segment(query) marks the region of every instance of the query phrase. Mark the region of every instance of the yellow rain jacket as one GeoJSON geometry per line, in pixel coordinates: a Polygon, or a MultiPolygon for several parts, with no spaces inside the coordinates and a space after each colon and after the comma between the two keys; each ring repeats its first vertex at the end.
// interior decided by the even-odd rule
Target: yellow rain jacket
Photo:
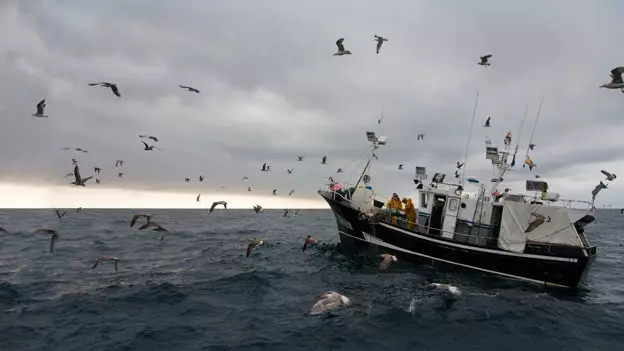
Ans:
{"type": "Polygon", "coordinates": [[[407,199],[407,202],[405,206],[406,219],[408,222],[408,229],[412,230],[415,228],[416,224],[417,212],[415,207],[411,199],[407,199]]]}

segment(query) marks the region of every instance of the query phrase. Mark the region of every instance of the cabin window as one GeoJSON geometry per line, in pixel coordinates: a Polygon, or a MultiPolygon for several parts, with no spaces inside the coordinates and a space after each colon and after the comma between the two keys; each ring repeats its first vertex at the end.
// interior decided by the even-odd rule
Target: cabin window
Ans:
{"type": "Polygon", "coordinates": [[[451,211],[457,211],[459,204],[459,200],[455,198],[451,198],[449,202],[448,209],[451,211]]]}
{"type": "Polygon", "coordinates": [[[420,203],[421,201],[420,207],[425,208],[426,208],[428,204],[429,194],[425,193],[422,193],[420,203]]]}

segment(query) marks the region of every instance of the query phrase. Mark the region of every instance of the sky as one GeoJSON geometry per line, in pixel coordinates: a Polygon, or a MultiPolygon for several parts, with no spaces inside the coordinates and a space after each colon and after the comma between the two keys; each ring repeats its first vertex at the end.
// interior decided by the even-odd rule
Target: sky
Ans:
{"type": "MultiPolygon", "coordinates": [[[[490,181],[493,166],[485,158],[485,136],[500,146],[506,131],[511,130],[514,145],[520,139],[517,167],[505,177],[505,186],[522,193],[525,181],[537,174],[564,198],[590,200],[593,187],[603,178],[600,169],[624,175],[623,93],[598,87],[610,80],[610,69],[624,65],[618,20],[623,9],[619,1],[541,1],[505,2],[493,0],[461,1],[394,1],[390,3],[357,0],[311,2],[280,0],[253,1],[161,0],[0,0],[0,207],[209,207],[212,201],[227,200],[243,208],[255,203],[270,207],[327,207],[316,192],[329,176],[341,182],[354,182],[369,150],[366,130],[388,137],[388,143],[379,150],[371,171],[372,185],[379,197],[413,192],[414,166],[426,166],[428,173],[443,172],[452,180],[456,161],[464,161],[476,92],[479,97],[464,176],[490,181]],[[94,166],[102,168],[100,185],[90,181],[85,188],[70,185],[71,159],[78,159],[83,177],[93,175],[94,166]],[[532,172],[521,166],[542,94],[545,98],[533,139],[532,159],[538,166],[532,172]],[[161,150],[144,151],[139,134],[158,136],[161,150]],[[99,81],[117,82],[122,97],[115,97],[109,89],[87,85],[99,81]],[[46,98],[46,118],[32,118],[37,102],[46,98]],[[335,56],[337,38],[345,38],[344,45],[353,55],[335,56]],[[477,65],[480,55],[493,54],[489,68],[477,65]],[[376,55],[374,34],[388,38],[376,55]],[[185,84],[201,90],[200,95],[178,88],[185,84]],[[81,147],[89,152],[65,151],[62,147],[81,147]],[[271,172],[259,172],[264,161],[271,165],[271,172]],[[491,115],[491,128],[481,127],[487,117],[491,115]],[[126,160],[124,167],[114,167],[117,159],[126,160]],[[528,111],[523,129],[519,129],[527,105],[528,111]],[[415,140],[418,132],[426,133],[424,140],[415,140]],[[328,155],[328,165],[320,165],[323,156],[328,155]],[[202,193],[202,203],[194,201],[202,193]]],[[[596,205],[624,206],[621,194],[624,187],[617,179],[598,195],[596,205]]]]}

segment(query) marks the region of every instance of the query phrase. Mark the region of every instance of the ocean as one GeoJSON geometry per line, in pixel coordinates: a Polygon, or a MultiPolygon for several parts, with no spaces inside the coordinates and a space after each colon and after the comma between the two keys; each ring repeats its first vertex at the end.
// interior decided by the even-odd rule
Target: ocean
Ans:
{"type": "Polygon", "coordinates": [[[284,217],[281,210],[266,210],[262,215],[249,210],[217,210],[210,215],[207,210],[150,210],[155,220],[173,233],[161,241],[161,233],[139,231],[128,226],[132,215],[145,210],[106,210],[86,209],[79,213],[72,209],[59,221],[52,210],[0,210],[0,225],[10,232],[0,234],[0,350],[92,351],[107,350],[424,350],[624,350],[624,269],[622,231],[624,217],[613,211],[603,211],[587,230],[590,241],[598,246],[598,257],[584,286],[576,291],[548,290],[530,284],[469,272],[441,271],[435,267],[400,262],[381,274],[377,270],[378,258],[352,255],[340,248],[334,216],[329,210],[302,210],[299,215],[284,217]],[[355,307],[315,316],[305,315],[322,292],[338,291],[357,303],[355,307]],[[463,293],[455,298],[423,288],[433,282],[455,284],[463,293]],[[49,236],[31,233],[42,226],[57,229],[59,237],[54,254],[49,252],[49,236]],[[100,254],[120,257],[118,272],[107,262],[91,267],[100,254]],[[245,257],[247,243],[253,236],[265,240],[266,244],[255,249],[250,257],[245,257]],[[303,240],[308,234],[316,237],[320,243],[302,253],[303,240]]]}

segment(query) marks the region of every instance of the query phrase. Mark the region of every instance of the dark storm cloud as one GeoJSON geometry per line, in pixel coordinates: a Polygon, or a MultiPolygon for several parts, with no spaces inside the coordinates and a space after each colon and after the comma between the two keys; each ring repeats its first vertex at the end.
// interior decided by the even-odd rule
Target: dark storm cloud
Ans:
{"type": "MultiPolygon", "coordinates": [[[[569,1],[506,3],[495,1],[461,2],[395,2],[380,9],[378,3],[357,1],[308,3],[288,1],[239,2],[179,1],[1,1],[0,14],[0,112],[3,123],[0,133],[1,180],[62,183],[75,155],[84,167],[101,166],[107,185],[125,187],[144,186],[187,189],[182,179],[204,174],[214,189],[221,185],[245,190],[239,178],[247,174],[255,187],[293,187],[312,196],[320,181],[361,154],[366,147],[365,131],[374,131],[390,139],[373,171],[380,192],[411,190],[414,165],[427,165],[430,174],[439,170],[452,177],[455,162],[464,158],[476,90],[480,95],[466,173],[488,181],[492,168],[483,155],[485,134],[500,145],[505,132],[511,129],[516,139],[525,104],[530,105],[517,162],[521,164],[541,94],[547,95],[534,142],[540,146],[531,154],[542,174],[563,178],[562,170],[621,159],[621,105],[624,98],[621,93],[597,88],[609,79],[609,70],[620,65],[621,49],[613,45],[618,36],[617,4],[569,1]],[[137,134],[159,135],[163,152],[144,153],[137,134]],[[86,86],[90,81],[117,81],[123,98],[118,99],[106,88],[86,86]],[[48,120],[31,120],[35,104],[46,97],[48,120]],[[114,179],[115,159],[126,159],[127,180],[114,179]],[[343,37],[352,56],[332,57],[338,37],[343,37]],[[492,67],[477,66],[478,56],[492,52],[492,67]],[[373,33],[389,38],[376,56],[373,33]],[[75,154],[60,150],[64,146],[85,147],[90,154],[75,154]],[[198,95],[179,90],[178,84],[192,85],[203,92],[198,95]],[[274,164],[271,173],[258,172],[264,161],[274,164]],[[480,127],[488,116],[492,116],[492,129],[480,127]],[[320,156],[329,155],[330,166],[320,166],[320,156]],[[427,133],[424,142],[414,140],[417,132],[427,133]],[[383,109],[385,117],[381,127],[375,122],[383,109]],[[306,163],[296,163],[296,155],[306,156],[306,163]],[[296,168],[294,175],[286,174],[285,168],[296,168]],[[399,163],[406,164],[403,172],[396,170],[399,163]],[[610,140],[605,140],[604,130],[608,127],[610,140]]],[[[510,177],[533,177],[525,168],[510,177]]]]}

